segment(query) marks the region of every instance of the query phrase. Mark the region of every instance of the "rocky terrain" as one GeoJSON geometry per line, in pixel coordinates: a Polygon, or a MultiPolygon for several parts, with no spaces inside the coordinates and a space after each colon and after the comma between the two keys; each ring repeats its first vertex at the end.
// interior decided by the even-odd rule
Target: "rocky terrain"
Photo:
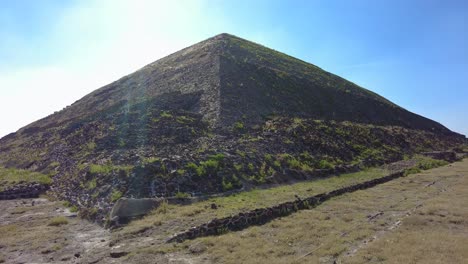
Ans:
{"type": "Polygon", "coordinates": [[[421,152],[456,148],[466,142],[466,138],[429,119],[407,111],[376,94],[306,62],[228,34],[221,34],[168,56],[89,94],[68,107],[23,128],[0,139],[0,166],[37,172],[51,177],[50,194],[79,209],[80,215],[104,223],[109,221],[108,214],[114,203],[121,197],[186,197],[220,193],[235,190],[248,190],[260,186],[309,180],[400,160],[421,152]]]}

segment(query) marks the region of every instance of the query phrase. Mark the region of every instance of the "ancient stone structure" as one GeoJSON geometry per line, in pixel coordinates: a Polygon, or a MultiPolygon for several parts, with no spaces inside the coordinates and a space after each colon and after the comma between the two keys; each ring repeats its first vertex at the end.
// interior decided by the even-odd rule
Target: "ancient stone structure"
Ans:
{"type": "Polygon", "coordinates": [[[449,162],[453,162],[457,160],[458,160],[457,155],[458,154],[452,151],[434,151],[432,152],[424,152],[420,154],[430,157],[434,159],[444,160],[449,162]]]}
{"type": "Polygon", "coordinates": [[[253,225],[260,225],[279,217],[286,216],[300,210],[309,209],[314,207],[333,197],[335,197],[343,194],[373,187],[400,177],[404,176],[404,172],[397,172],[387,176],[346,187],[341,188],[330,192],[320,194],[304,199],[297,198],[298,200],[282,203],[272,207],[256,209],[245,213],[240,213],[236,215],[220,219],[216,219],[204,224],[175,235],[168,240],[168,242],[181,242],[185,240],[205,236],[221,234],[230,231],[234,231],[241,230],[253,225]]]}
{"type": "Polygon", "coordinates": [[[35,183],[29,183],[31,184],[27,184],[17,185],[13,187],[0,192],[0,200],[22,199],[25,198],[36,198],[42,193],[49,189],[49,186],[47,185],[35,183]]]}

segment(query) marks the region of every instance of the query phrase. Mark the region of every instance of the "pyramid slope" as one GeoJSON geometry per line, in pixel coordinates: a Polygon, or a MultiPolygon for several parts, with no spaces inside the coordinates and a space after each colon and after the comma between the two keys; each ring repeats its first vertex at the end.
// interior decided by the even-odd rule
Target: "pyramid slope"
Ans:
{"type": "Polygon", "coordinates": [[[243,115],[248,120],[253,121],[269,115],[290,116],[296,116],[327,120],[348,121],[380,125],[392,125],[444,133],[451,133],[448,129],[436,122],[408,111],[380,96],[340,77],[325,71],[316,66],[262,46],[227,34],[223,40],[224,49],[221,55],[221,116],[230,122],[240,120],[243,115]],[[239,105],[244,106],[239,109],[239,105]]]}
{"type": "Polygon", "coordinates": [[[227,34],[221,34],[170,55],[146,66],[139,70],[93,92],[63,110],[20,129],[34,131],[43,127],[57,127],[79,119],[86,119],[101,112],[118,107],[125,108],[131,105],[153,100],[161,95],[200,93],[199,101],[190,109],[203,115],[203,119],[213,125],[226,126],[245,118],[250,123],[261,122],[267,116],[296,116],[330,120],[359,122],[381,125],[393,125],[444,133],[452,133],[448,129],[436,122],[410,112],[394,104],[381,96],[325,71],[316,66],[249,41],[227,34]]]}

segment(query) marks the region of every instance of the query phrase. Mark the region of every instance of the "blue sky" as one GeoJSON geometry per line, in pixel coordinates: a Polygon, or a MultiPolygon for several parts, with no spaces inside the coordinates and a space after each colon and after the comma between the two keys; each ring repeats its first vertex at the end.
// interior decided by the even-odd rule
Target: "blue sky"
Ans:
{"type": "Polygon", "coordinates": [[[29,123],[63,108],[90,92],[166,55],[219,33],[226,32],[251,40],[307,61],[375,92],[411,111],[435,120],[455,131],[468,135],[468,1],[396,0],[321,0],[297,1],[289,0],[249,1],[193,0],[189,1],[87,0],[75,1],[23,0],[23,1],[0,1],[0,110],[1,116],[0,137],[10,133],[29,123]]]}

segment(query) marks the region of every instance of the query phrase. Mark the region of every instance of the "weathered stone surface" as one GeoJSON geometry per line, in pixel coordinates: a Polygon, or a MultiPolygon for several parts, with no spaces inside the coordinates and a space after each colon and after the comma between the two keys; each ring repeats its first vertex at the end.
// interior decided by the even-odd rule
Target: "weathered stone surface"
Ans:
{"type": "Polygon", "coordinates": [[[436,159],[443,160],[450,162],[452,162],[458,160],[457,153],[452,151],[433,151],[431,152],[424,152],[420,154],[436,159]]]}
{"type": "Polygon", "coordinates": [[[153,198],[131,199],[133,198],[120,198],[114,205],[110,213],[109,217],[112,221],[117,223],[120,221],[138,217],[142,216],[146,214],[150,211],[159,206],[163,199],[153,198]]]}
{"type": "Polygon", "coordinates": [[[35,183],[33,183],[29,184],[17,185],[9,189],[0,192],[0,200],[22,199],[23,198],[35,198],[39,197],[39,195],[49,189],[49,186],[47,185],[35,183]]]}

